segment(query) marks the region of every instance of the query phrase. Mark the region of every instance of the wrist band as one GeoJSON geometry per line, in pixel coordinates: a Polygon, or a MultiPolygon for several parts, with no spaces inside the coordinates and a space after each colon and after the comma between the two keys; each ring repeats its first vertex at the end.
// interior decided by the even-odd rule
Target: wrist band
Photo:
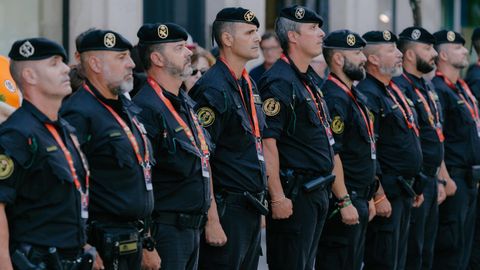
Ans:
{"type": "Polygon", "coordinates": [[[386,199],[386,195],[384,193],[379,199],[374,201],[374,205],[376,205],[380,203],[381,202],[386,199]]]}

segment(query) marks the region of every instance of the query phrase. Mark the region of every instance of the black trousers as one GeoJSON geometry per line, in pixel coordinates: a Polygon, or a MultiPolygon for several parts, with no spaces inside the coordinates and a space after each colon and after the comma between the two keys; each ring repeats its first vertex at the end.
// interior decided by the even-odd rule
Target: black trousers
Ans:
{"type": "Polygon", "coordinates": [[[293,204],[293,215],[287,219],[277,220],[273,219],[270,213],[266,218],[266,233],[267,255],[267,262],[270,270],[278,270],[282,269],[289,270],[310,270],[313,268],[320,237],[328,211],[328,200],[330,193],[330,188],[325,189],[318,189],[312,192],[306,193],[301,190],[293,204]]]}
{"type": "Polygon", "coordinates": [[[406,269],[418,270],[423,269],[432,269],[434,248],[438,225],[438,205],[437,201],[438,193],[438,184],[437,179],[433,177],[429,177],[429,180],[425,187],[423,192],[424,198],[423,204],[418,208],[412,208],[408,245],[406,269]]]}
{"type": "Polygon", "coordinates": [[[469,261],[474,236],[476,208],[477,192],[477,188],[468,186],[466,180],[467,175],[456,175],[450,172],[450,175],[454,180],[457,186],[457,191],[453,197],[448,197],[439,207],[439,224],[435,249],[433,269],[446,269],[450,270],[455,269],[466,269],[469,261]]]}
{"type": "Polygon", "coordinates": [[[179,228],[174,225],[168,225],[159,223],[155,223],[155,232],[153,236],[156,242],[156,249],[161,258],[161,269],[170,270],[194,270],[198,268],[199,247],[200,237],[200,230],[191,228],[179,228]]]}
{"type": "Polygon", "coordinates": [[[371,269],[386,270],[391,270],[404,269],[406,259],[407,251],[408,234],[412,204],[412,198],[402,195],[389,196],[388,192],[387,195],[392,207],[392,212],[389,218],[376,216],[370,223],[367,229],[365,252],[365,265],[363,269],[367,270],[371,269]]]}
{"type": "MultiPolygon", "coordinates": [[[[339,212],[325,222],[325,225],[321,236],[315,264],[315,269],[320,270],[360,270],[362,266],[365,248],[365,238],[368,222],[369,211],[368,210],[368,200],[365,198],[359,198],[352,194],[351,196],[352,202],[356,209],[359,215],[359,224],[353,225],[347,225],[342,222],[341,214],[339,212]]],[[[328,217],[335,209],[335,201],[331,198],[328,217]]]]}
{"type": "Polygon", "coordinates": [[[480,201],[478,198],[478,194],[477,197],[477,202],[475,227],[475,231],[472,249],[468,270],[479,270],[480,268],[480,201]]]}
{"type": "Polygon", "coordinates": [[[221,247],[215,247],[208,245],[205,241],[205,235],[202,234],[200,242],[200,248],[199,269],[204,270],[244,270],[257,269],[261,250],[260,242],[261,234],[261,216],[256,210],[251,207],[247,201],[243,199],[230,201],[227,196],[224,202],[217,201],[217,206],[220,218],[220,222],[227,237],[227,244],[221,247]]]}

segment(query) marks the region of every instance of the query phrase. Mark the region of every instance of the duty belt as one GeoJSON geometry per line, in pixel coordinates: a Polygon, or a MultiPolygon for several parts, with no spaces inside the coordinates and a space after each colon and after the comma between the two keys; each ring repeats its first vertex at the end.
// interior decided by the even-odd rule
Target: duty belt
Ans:
{"type": "Polygon", "coordinates": [[[183,213],[163,212],[155,213],[155,217],[154,217],[153,221],[157,223],[176,226],[180,228],[185,228],[198,229],[203,228],[207,220],[206,214],[189,214],[183,213]]]}

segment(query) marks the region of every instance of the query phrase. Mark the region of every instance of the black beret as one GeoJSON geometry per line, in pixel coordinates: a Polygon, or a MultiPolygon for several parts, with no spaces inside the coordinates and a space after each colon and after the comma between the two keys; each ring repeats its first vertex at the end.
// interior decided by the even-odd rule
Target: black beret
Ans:
{"type": "Polygon", "coordinates": [[[461,44],[464,45],[465,43],[465,39],[459,33],[452,31],[445,30],[442,30],[438,31],[433,34],[436,40],[436,45],[447,43],[457,44],[461,44]]]}
{"type": "Polygon", "coordinates": [[[238,22],[250,24],[255,25],[258,27],[260,26],[259,22],[255,14],[250,10],[239,7],[227,7],[229,8],[225,8],[218,12],[216,16],[215,21],[231,22],[238,22]]]}
{"type": "Polygon", "coordinates": [[[182,41],[186,41],[188,38],[188,34],[186,30],[180,26],[176,24],[172,23],[156,23],[154,24],[145,24],[138,30],[137,35],[140,44],[152,44],[172,42],[182,41]]]}
{"type": "Polygon", "coordinates": [[[399,34],[399,40],[407,40],[415,42],[419,42],[429,44],[435,44],[436,42],[435,37],[429,32],[425,29],[421,27],[409,27],[405,29],[399,34]]]}
{"type": "Polygon", "coordinates": [[[53,56],[58,55],[62,57],[65,62],[67,57],[64,48],[59,44],[55,42],[45,38],[30,38],[28,39],[18,40],[14,42],[8,55],[12,60],[17,61],[21,61],[40,60],[48,58],[53,56]]]}
{"type": "Polygon", "coordinates": [[[365,40],[367,44],[371,44],[392,43],[396,43],[398,39],[396,35],[392,32],[388,30],[383,30],[385,31],[371,31],[367,32],[362,36],[364,40],[365,40]]]}
{"type": "Polygon", "coordinates": [[[280,13],[280,17],[286,18],[296,22],[303,23],[318,23],[321,27],[323,24],[323,18],[320,16],[314,11],[306,7],[301,6],[297,5],[293,5],[293,6],[283,8],[280,13]]]}
{"type": "Polygon", "coordinates": [[[471,39],[472,41],[476,41],[476,40],[480,39],[480,27],[478,27],[474,29],[471,39]]]}
{"type": "Polygon", "coordinates": [[[340,30],[334,31],[330,33],[324,38],[323,45],[324,48],[343,49],[359,49],[363,48],[366,44],[365,40],[358,34],[353,32],[349,30],[344,29],[340,30]]]}
{"type": "Polygon", "coordinates": [[[88,51],[96,51],[100,50],[107,51],[123,51],[132,49],[131,43],[125,38],[121,35],[113,31],[107,30],[101,30],[97,29],[90,32],[86,33],[79,43],[77,49],[78,52],[81,53],[88,51]]]}

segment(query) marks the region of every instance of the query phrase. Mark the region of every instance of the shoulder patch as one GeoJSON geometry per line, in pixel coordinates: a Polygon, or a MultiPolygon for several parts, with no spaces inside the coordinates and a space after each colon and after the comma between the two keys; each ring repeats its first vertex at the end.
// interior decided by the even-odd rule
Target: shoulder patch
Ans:
{"type": "Polygon", "coordinates": [[[267,116],[273,116],[277,115],[280,111],[281,106],[280,105],[279,101],[278,101],[274,98],[267,98],[263,103],[262,108],[264,112],[267,116]]]}
{"type": "Polygon", "coordinates": [[[3,155],[0,155],[0,180],[4,180],[11,176],[14,170],[14,165],[13,161],[9,156],[5,155],[1,154],[3,155]]]}
{"type": "Polygon", "coordinates": [[[340,116],[335,116],[333,119],[331,128],[334,133],[337,134],[342,134],[344,130],[345,126],[344,122],[340,116]]]}
{"type": "Polygon", "coordinates": [[[207,127],[213,124],[215,120],[215,113],[211,108],[207,107],[202,107],[197,110],[197,114],[201,124],[202,124],[203,127],[207,127]]]}

